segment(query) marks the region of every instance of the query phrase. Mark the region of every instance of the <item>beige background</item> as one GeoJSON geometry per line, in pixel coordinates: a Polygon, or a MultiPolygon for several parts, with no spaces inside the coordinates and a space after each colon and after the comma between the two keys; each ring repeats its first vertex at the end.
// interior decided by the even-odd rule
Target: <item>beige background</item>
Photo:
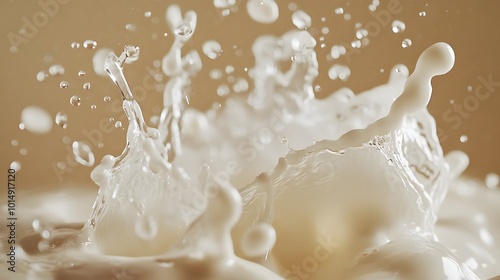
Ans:
{"type": "MultiPolygon", "coordinates": [[[[10,52],[9,34],[16,34],[23,25],[23,16],[32,21],[33,15],[42,10],[36,1],[21,1],[1,0],[0,5],[0,52],[2,61],[0,73],[1,90],[0,101],[1,106],[0,165],[3,179],[10,163],[16,159],[23,165],[18,177],[18,188],[38,187],[45,188],[89,183],[90,168],[78,167],[62,175],[63,181],[58,180],[52,165],[69,157],[69,144],[63,144],[63,137],[68,136],[72,141],[86,139],[82,132],[98,128],[101,120],[119,117],[103,99],[107,94],[115,100],[119,99],[119,91],[108,78],[99,77],[93,72],[91,59],[97,49],[108,47],[120,52],[124,44],[138,44],[141,48],[141,56],[138,62],[127,66],[125,72],[132,87],[142,84],[153,61],[162,58],[172,42],[172,35],[162,36],[169,32],[164,16],[166,8],[172,1],[70,1],[66,4],[59,4],[59,11],[25,43],[19,44],[17,53],[10,52]],[[21,109],[30,105],[38,105],[54,116],[59,111],[65,111],[69,118],[67,130],[54,126],[49,134],[39,135],[18,129],[21,109]],[[35,75],[40,71],[47,71],[52,64],[62,64],[66,71],[65,75],[50,77],[44,82],[38,82],[35,75]],[[69,45],[75,41],[81,43],[88,38],[99,42],[96,50],[72,49],[69,45]],[[82,106],[72,107],[68,101],[74,93],[82,98],[82,106]],[[62,80],[69,81],[70,87],[64,90],[58,87],[62,80]],[[92,82],[91,91],[83,91],[83,82],[92,82]],[[136,24],[136,31],[126,30],[125,24],[136,24]],[[88,73],[83,77],[77,77],[79,69],[88,73]],[[27,155],[20,155],[21,148],[29,150],[27,155]],[[12,140],[18,140],[19,146],[10,145],[12,140]],[[151,17],[145,17],[145,11],[151,11],[151,17]],[[96,110],[89,109],[92,104],[97,106],[96,110]]],[[[471,157],[471,165],[466,173],[483,178],[489,172],[500,173],[500,148],[498,144],[500,111],[499,87],[455,129],[443,116],[446,111],[452,109],[451,98],[460,105],[466,96],[473,94],[466,90],[469,85],[475,90],[480,83],[478,78],[491,76],[494,81],[500,81],[499,49],[500,1],[482,0],[469,1],[459,0],[415,1],[401,1],[402,12],[390,17],[406,22],[406,31],[396,35],[385,25],[379,34],[372,34],[369,45],[353,56],[350,64],[352,75],[347,82],[328,80],[327,69],[334,63],[325,60],[331,45],[351,42],[355,37],[354,23],[359,22],[364,26],[376,19],[369,13],[368,6],[372,1],[302,1],[294,2],[313,17],[312,34],[319,39],[321,27],[328,27],[330,31],[325,37],[326,49],[317,48],[321,74],[316,83],[323,87],[318,96],[324,96],[346,85],[357,93],[385,82],[392,66],[397,63],[404,63],[412,70],[419,54],[428,46],[438,41],[447,42],[453,46],[457,59],[455,67],[448,75],[433,80],[435,90],[429,108],[442,132],[443,148],[447,151],[460,148],[471,157]],[[338,7],[342,7],[353,16],[349,22],[333,12],[338,7]],[[403,49],[400,42],[409,37],[413,43],[411,47],[403,49]],[[465,133],[468,137],[468,143],[461,143],[458,138],[465,133]],[[426,17],[418,16],[422,11],[426,12],[426,17]]],[[[210,38],[220,42],[224,51],[221,57],[212,62],[202,55],[204,66],[195,81],[191,101],[193,106],[204,109],[210,106],[209,100],[222,99],[217,97],[215,89],[222,82],[210,80],[208,74],[211,69],[218,68],[223,69],[228,63],[236,66],[234,76],[245,76],[244,68],[253,66],[251,44],[259,34],[280,34],[293,28],[288,2],[277,0],[282,14],[276,23],[269,25],[257,24],[249,19],[243,1],[238,1],[239,9],[225,18],[208,0],[177,1],[183,9],[192,8],[198,13],[198,25],[195,35],[186,49],[196,49],[201,52],[201,44],[210,38]]],[[[124,146],[124,130],[117,129],[104,135],[103,148],[93,147],[98,162],[106,153],[119,154],[124,146]]],[[[161,94],[152,90],[141,104],[147,119],[160,110],[161,94]]],[[[386,10],[388,1],[381,1],[378,11],[386,10]]],[[[345,58],[340,58],[339,63],[346,64],[345,58]]]]}

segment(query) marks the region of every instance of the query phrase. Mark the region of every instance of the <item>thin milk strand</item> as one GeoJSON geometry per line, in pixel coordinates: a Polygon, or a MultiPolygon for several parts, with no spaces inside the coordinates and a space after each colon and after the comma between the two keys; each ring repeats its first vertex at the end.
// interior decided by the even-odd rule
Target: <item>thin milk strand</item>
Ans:
{"type": "Polygon", "coordinates": [[[189,86],[191,83],[191,79],[201,68],[201,61],[197,51],[192,51],[182,58],[181,50],[185,43],[191,39],[196,27],[197,15],[192,11],[188,11],[182,19],[180,8],[176,5],[172,5],[167,9],[166,18],[173,33],[175,38],[174,42],[170,50],[163,59],[162,64],[162,70],[170,78],[164,90],[163,100],[164,106],[160,116],[159,130],[167,152],[164,156],[169,162],[173,162],[176,156],[182,154],[182,148],[180,139],[181,131],[181,121],[185,108],[186,103],[189,103],[189,86]]]}

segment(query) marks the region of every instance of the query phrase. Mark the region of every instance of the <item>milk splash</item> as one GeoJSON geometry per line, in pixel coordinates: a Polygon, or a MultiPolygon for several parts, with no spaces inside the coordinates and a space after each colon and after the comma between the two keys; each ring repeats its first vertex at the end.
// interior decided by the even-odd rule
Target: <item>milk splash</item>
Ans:
{"type": "MultiPolygon", "coordinates": [[[[123,67],[139,58],[139,47],[126,45],[121,55],[109,54],[104,64],[105,71],[122,92],[124,110],[129,122],[126,147],[120,156],[106,155],[90,175],[100,188],[91,215],[85,225],[52,229],[49,234],[33,234],[22,240],[28,275],[37,279],[108,279],[121,277],[125,279],[451,279],[479,279],[456,255],[437,241],[435,227],[438,212],[446,195],[448,186],[467,166],[467,158],[461,151],[444,156],[437,140],[435,122],[426,110],[431,94],[431,79],[450,70],[454,62],[454,52],[446,43],[438,43],[430,47],[421,55],[411,76],[403,65],[396,65],[387,84],[357,95],[348,89],[342,89],[323,100],[315,99],[312,83],[318,75],[318,63],[315,51],[316,41],[307,30],[291,30],[280,37],[261,36],[252,47],[256,60],[252,75],[254,87],[248,97],[231,96],[221,110],[209,110],[206,114],[187,107],[191,80],[201,68],[201,59],[195,50],[182,55],[183,46],[194,34],[197,18],[193,10],[182,15],[179,6],[170,6],[165,14],[176,39],[162,62],[162,70],[170,79],[164,90],[164,104],[158,128],[148,126],[123,74],[123,67]],[[290,70],[281,70],[279,62],[291,60],[290,70]]],[[[272,23],[278,16],[276,2],[270,1],[248,1],[248,12],[259,23],[272,23]]]]}

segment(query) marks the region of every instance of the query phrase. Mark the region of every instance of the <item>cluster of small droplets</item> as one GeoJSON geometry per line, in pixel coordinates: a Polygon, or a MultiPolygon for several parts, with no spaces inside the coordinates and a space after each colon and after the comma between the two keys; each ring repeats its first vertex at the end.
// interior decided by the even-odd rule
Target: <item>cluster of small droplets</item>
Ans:
{"type": "Polygon", "coordinates": [[[248,91],[249,87],[248,81],[242,77],[235,77],[233,74],[235,70],[234,66],[230,65],[226,65],[224,71],[216,68],[211,70],[209,74],[210,79],[215,80],[219,80],[223,79],[226,74],[226,82],[222,83],[218,86],[216,91],[219,96],[223,97],[228,95],[232,92],[237,93],[242,93],[248,91]]]}
{"type": "Polygon", "coordinates": [[[350,68],[347,66],[345,65],[335,64],[329,69],[328,74],[329,78],[333,80],[339,79],[343,81],[347,81],[351,73],[350,68]]]}
{"type": "Polygon", "coordinates": [[[55,76],[62,75],[65,73],[65,69],[62,65],[56,64],[49,67],[48,71],[39,71],[36,76],[37,81],[42,82],[43,82],[50,76],[55,76]]]}
{"type": "Polygon", "coordinates": [[[380,4],[380,1],[378,0],[372,0],[372,2],[369,6],[369,10],[372,11],[376,11],[376,10],[380,4]]]}
{"type": "Polygon", "coordinates": [[[38,250],[42,252],[45,252],[51,249],[52,249],[51,241],[53,237],[52,234],[52,229],[41,222],[39,219],[35,219],[32,223],[32,227],[35,233],[39,234],[41,238],[41,239],[38,244],[38,250]]]}

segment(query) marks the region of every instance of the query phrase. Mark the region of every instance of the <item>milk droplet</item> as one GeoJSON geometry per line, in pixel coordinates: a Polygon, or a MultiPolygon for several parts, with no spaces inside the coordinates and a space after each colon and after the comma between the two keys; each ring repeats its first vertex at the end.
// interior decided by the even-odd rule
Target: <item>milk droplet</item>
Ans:
{"type": "Polygon", "coordinates": [[[368,31],[365,29],[360,29],[356,31],[356,37],[361,40],[362,39],[368,36],[368,31]]]}
{"type": "Polygon", "coordinates": [[[10,165],[10,169],[14,169],[17,173],[21,168],[21,163],[18,161],[13,161],[10,165]]]}
{"type": "Polygon", "coordinates": [[[298,10],[294,12],[292,16],[292,21],[295,26],[299,29],[306,29],[310,27],[312,23],[312,19],[311,18],[308,14],[301,10],[298,10]]]}
{"type": "Polygon", "coordinates": [[[229,10],[231,9],[225,9],[221,12],[222,16],[226,17],[229,16],[231,11],[229,10]]]}
{"type": "Polygon", "coordinates": [[[90,82],[87,82],[83,84],[83,88],[84,90],[88,90],[92,87],[91,86],[90,82]]]}
{"type": "Polygon", "coordinates": [[[234,92],[239,93],[247,91],[249,86],[247,81],[246,80],[242,78],[238,78],[234,84],[233,83],[233,88],[234,92]]]}
{"type": "Polygon", "coordinates": [[[95,159],[94,155],[90,147],[86,144],[84,142],[74,141],[72,144],[72,150],[76,161],[84,166],[85,166],[89,167],[94,165],[95,159]]]}
{"type": "Polygon", "coordinates": [[[34,219],[32,222],[32,227],[34,231],[38,233],[41,232],[42,228],[42,224],[40,220],[38,219],[34,219]]]}
{"type": "Polygon", "coordinates": [[[356,41],[351,42],[351,46],[354,48],[361,48],[362,44],[363,43],[359,40],[354,40],[356,41]]]}
{"type": "Polygon", "coordinates": [[[70,99],[70,104],[74,106],[79,106],[81,103],[81,98],[75,95],[73,95],[70,99]]]}
{"type": "Polygon", "coordinates": [[[218,86],[217,90],[217,94],[222,97],[223,96],[227,96],[230,92],[230,90],[227,84],[222,84],[218,86]]]}
{"type": "Polygon", "coordinates": [[[214,0],[213,3],[216,8],[222,9],[226,9],[231,7],[235,5],[236,1],[237,0],[214,0]]]}
{"type": "Polygon", "coordinates": [[[461,135],[460,138],[460,142],[465,143],[468,141],[468,136],[466,135],[461,135]]]}
{"type": "Polygon", "coordinates": [[[146,216],[144,215],[136,222],[135,227],[135,232],[138,237],[144,240],[152,240],[157,236],[158,232],[158,225],[156,221],[150,216],[146,216]]]}
{"type": "Polygon", "coordinates": [[[90,107],[93,111],[95,109],[98,107],[94,104],[93,103],[90,107]]]}
{"type": "Polygon", "coordinates": [[[111,101],[111,97],[110,96],[106,96],[103,98],[104,102],[108,102],[111,101]]]}
{"type": "Polygon", "coordinates": [[[227,65],[225,68],[225,70],[226,74],[230,74],[234,72],[235,68],[234,70],[234,66],[230,65],[227,65]]]}
{"type": "Polygon", "coordinates": [[[486,186],[491,189],[495,189],[499,187],[500,181],[500,177],[498,174],[494,173],[490,173],[486,175],[485,182],[486,186]]]}
{"type": "Polygon", "coordinates": [[[405,31],[406,26],[405,23],[399,20],[394,20],[392,23],[392,31],[397,34],[397,33],[401,33],[401,32],[405,31]]]}
{"type": "Polygon", "coordinates": [[[351,20],[351,14],[347,13],[345,14],[344,15],[344,20],[348,21],[351,20]]]}
{"type": "Polygon", "coordinates": [[[136,25],[134,24],[128,23],[130,24],[126,24],[125,27],[125,29],[131,31],[135,31],[136,29],[136,25]]]}
{"type": "Polygon", "coordinates": [[[52,65],[49,69],[50,76],[51,75],[53,76],[58,75],[63,75],[65,72],[65,70],[63,66],[61,65],[55,64],[57,65],[52,65]]]}
{"type": "Polygon", "coordinates": [[[221,55],[222,51],[221,45],[218,42],[214,40],[209,40],[204,43],[202,47],[202,50],[205,55],[211,59],[215,59],[221,55]]]}
{"type": "Polygon", "coordinates": [[[122,122],[121,121],[117,121],[115,124],[115,128],[122,128],[122,122]]]}
{"type": "Polygon", "coordinates": [[[77,42],[72,42],[71,44],[71,48],[76,49],[80,47],[80,44],[77,42]]]}
{"type": "Polygon", "coordinates": [[[85,76],[86,72],[82,70],[80,70],[77,75],[81,77],[81,76],[85,76]]]}
{"type": "Polygon", "coordinates": [[[69,83],[66,81],[61,81],[60,84],[60,88],[65,89],[69,87],[69,83]]]}
{"type": "Polygon", "coordinates": [[[146,11],[144,14],[145,17],[151,17],[152,14],[151,11],[146,11]]]}
{"type": "Polygon", "coordinates": [[[43,82],[46,78],[49,75],[46,72],[42,71],[41,71],[37,73],[36,78],[39,82],[43,82]]]}
{"type": "Polygon", "coordinates": [[[341,56],[346,54],[346,48],[344,46],[340,45],[333,45],[331,49],[331,54],[332,58],[337,59],[341,56]]]}
{"type": "Polygon", "coordinates": [[[329,78],[333,80],[339,79],[343,81],[349,80],[348,79],[351,73],[350,69],[348,66],[337,64],[335,64],[329,69],[328,74],[329,78]]]}
{"type": "Polygon", "coordinates": [[[403,40],[401,44],[403,48],[407,48],[411,46],[412,45],[412,41],[409,39],[407,38],[403,40]]]}
{"type": "Polygon", "coordinates": [[[269,24],[274,22],[278,19],[279,15],[279,8],[277,4],[274,0],[247,0],[247,12],[252,19],[258,23],[269,24]]]}
{"type": "Polygon", "coordinates": [[[336,13],[334,14],[340,15],[344,13],[344,11],[342,7],[338,7],[340,8],[336,8],[334,12],[336,13]]]}
{"type": "Polygon", "coordinates": [[[18,146],[19,143],[18,140],[12,140],[11,143],[12,146],[18,146]]]}
{"type": "Polygon", "coordinates": [[[58,126],[64,128],[62,129],[66,129],[67,127],[67,121],[68,119],[66,113],[62,112],[58,112],[55,117],[55,122],[58,126]]]}
{"type": "Polygon", "coordinates": [[[39,134],[43,134],[47,133],[51,130],[52,126],[52,118],[48,112],[41,108],[36,106],[28,106],[22,110],[21,115],[21,121],[24,125],[25,129],[33,133],[39,134]]]}
{"type": "Polygon", "coordinates": [[[420,12],[419,11],[419,16],[424,17],[426,16],[426,12],[424,11],[420,12]]]}
{"type": "Polygon", "coordinates": [[[20,154],[23,155],[23,156],[28,154],[28,150],[26,148],[22,148],[21,150],[20,148],[20,154]]]}
{"type": "Polygon", "coordinates": [[[209,72],[210,79],[211,78],[213,80],[217,80],[221,79],[223,74],[221,70],[218,69],[214,69],[209,72]]]}
{"type": "Polygon", "coordinates": [[[97,46],[97,42],[93,40],[85,40],[83,43],[83,47],[87,49],[95,49],[97,46]]]}

